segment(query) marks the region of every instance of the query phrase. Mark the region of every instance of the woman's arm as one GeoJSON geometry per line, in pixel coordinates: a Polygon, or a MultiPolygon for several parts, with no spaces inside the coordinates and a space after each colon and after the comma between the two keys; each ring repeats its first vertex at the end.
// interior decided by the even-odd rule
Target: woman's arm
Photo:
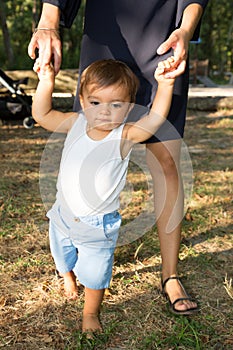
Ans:
{"type": "Polygon", "coordinates": [[[43,3],[41,16],[36,30],[32,37],[28,47],[28,54],[32,59],[36,59],[36,49],[38,49],[39,60],[40,64],[42,70],[46,68],[44,67],[51,62],[53,62],[55,73],[56,75],[58,73],[61,65],[62,57],[62,46],[59,34],[59,26],[60,24],[66,27],[70,27],[79,9],[82,0],[42,0],[42,4],[43,3]]]}
{"type": "Polygon", "coordinates": [[[40,20],[38,24],[37,31],[33,35],[29,44],[28,49],[28,53],[31,58],[34,59],[36,58],[36,49],[38,49],[38,56],[41,69],[43,71],[47,65],[53,61],[54,69],[56,75],[59,71],[62,59],[61,42],[59,34],[60,8],[48,3],[44,3],[43,6],[40,20]]]}
{"type": "Polygon", "coordinates": [[[181,23],[180,28],[180,29],[184,30],[187,34],[187,38],[189,42],[191,40],[198,25],[202,16],[203,12],[203,8],[200,4],[196,3],[193,3],[189,5],[184,9],[181,23]]]}
{"type": "Polygon", "coordinates": [[[173,66],[175,68],[173,72],[169,73],[170,77],[174,78],[184,73],[186,65],[186,62],[188,54],[188,49],[189,43],[201,18],[203,12],[203,8],[200,4],[196,3],[190,3],[184,10],[181,22],[180,27],[172,32],[168,39],[160,45],[156,52],[161,55],[167,52],[168,50],[173,49],[174,58],[175,58],[173,66]]]}

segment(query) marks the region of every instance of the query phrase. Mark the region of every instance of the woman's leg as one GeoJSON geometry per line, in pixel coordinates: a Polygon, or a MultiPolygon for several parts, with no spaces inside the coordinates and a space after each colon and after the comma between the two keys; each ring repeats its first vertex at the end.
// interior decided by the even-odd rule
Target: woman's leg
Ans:
{"type": "MultiPolygon", "coordinates": [[[[154,190],[155,212],[161,251],[162,265],[162,277],[163,281],[170,276],[176,276],[181,235],[181,223],[183,216],[183,205],[184,199],[182,181],[180,176],[179,165],[180,160],[181,140],[173,140],[160,143],[147,144],[147,163],[151,173],[154,185],[154,190]]],[[[173,303],[177,298],[186,297],[185,293],[178,281],[174,280],[169,280],[166,284],[166,292],[173,303]]],[[[181,301],[176,304],[176,309],[183,310],[197,307],[196,303],[189,301],[181,301]]]]}

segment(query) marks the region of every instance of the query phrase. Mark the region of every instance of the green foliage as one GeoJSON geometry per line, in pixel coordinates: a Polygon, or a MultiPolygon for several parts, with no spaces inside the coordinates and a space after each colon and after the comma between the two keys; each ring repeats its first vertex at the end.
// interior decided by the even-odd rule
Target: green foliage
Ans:
{"type": "MultiPolygon", "coordinates": [[[[210,73],[221,77],[226,72],[233,72],[233,23],[232,0],[223,0],[220,2],[216,0],[210,0],[203,17],[201,32],[201,43],[197,45],[190,45],[190,53],[192,58],[204,59],[208,58],[210,62],[210,73]]],[[[217,78],[221,82],[221,78],[217,78]]]]}
{"type": "Polygon", "coordinates": [[[63,55],[62,68],[76,68],[78,67],[80,52],[80,46],[82,38],[83,26],[84,7],[84,3],[83,1],[79,11],[79,12],[75,20],[74,21],[71,29],[64,28],[62,31],[63,51],[63,55]]]}
{"type": "MultiPolygon", "coordinates": [[[[10,38],[10,45],[12,46],[14,57],[13,63],[9,62],[4,45],[2,26],[0,26],[0,65],[1,69],[32,69],[32,60],[28,57],[27,50],[29,44],[33,29],[37,24],[40,16],[41,2],[40,0],[18,0],[12,1],[4,1],[6,16],[6,20],[10,38]]],[[[83,1],[78,15],[75,20],[71,29],[61,28],[61,36],[63,44],[63,68],[77,68],[79,60],[79,49],[82,36],[83,20],[85,1],[83,1]]]]}
{"type": "MultiPolygon", "coordinates": [[[[203,349],[202,344],[202,340],[207,336],[206,331],[202,324],[194,320],[183,317],[176,317],[176,321],[171,328],[170,333],[166,337],[162,338],[160,334],[152,333],[148,335],[148,336],[144,338],[143,343],[142,349],[149,349],[153,350],[158,349],[170,349],[170,344],[174,345],[172,349],[199,350],[203,349]]],[[[212,329],[208,329],[208,335],[211,334],[212,329]]]]}
{"type": "MultiPolygon", "coordinates": [[[[12,47],[14,56],[14,60],[13,65],[9,62],[5,52],[4,48],[1,44],[0,48],[1,52],[0,57],[0,62],[1,68],[6,69],[31,69],[32,63],[30,59],[27,54],[27,47],[30,40],[31,35],[32,21],[32,12],[33,0],[16,0],[14,1],[5,1],[6,18],[10,39],[10,43],[12,47]]],[[[2,31],[0,31],[0,38],[3,43],[2,31]]]]}
{"type": "MultiPolygon", "coordinates": [[[[190,54],[191,58],[205,59],[209,57],[210,63],[210,74],[216,74],[218,81],[223,81],[225,72],[232,72],[233,68],[233,23],[232,0],[223,0],[220,2],[216,0],[211,0],[208,5],[202,22],[201,35],[201,43],[196,45],[190,44],[190,54]]],[[[41,4],[40,0],[0,0],[1,12],[3,3],[6,14],[6,21],[9,34],[9,44],[12,48],[13,54],[13,62],[10,62],[4,44],[3,29],[3,24],[1,24],[0,31],[0,66],[4,69],[31,69],[32,65],[32,61],[27,54],[27,47],[32,34],[32,29],[37,23],[40,16],[40,12],[41,4]]],[[[79,13],[74,22],[71,29],[62,29],[61,33],[63,44],[63,59],[62,68],[77,68],[79,59],[81,37],[82,39],[83,20],[85,1],[83,0],[79,13]]]]}

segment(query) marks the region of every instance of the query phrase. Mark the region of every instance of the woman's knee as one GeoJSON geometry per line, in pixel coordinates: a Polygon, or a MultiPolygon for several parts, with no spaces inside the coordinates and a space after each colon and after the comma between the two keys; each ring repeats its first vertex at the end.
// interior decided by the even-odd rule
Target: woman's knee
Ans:
{"type": "Polygon", "coordinates": [[[150,170],[153,177],[153,173],[156,176],[162,175],[167,177],[177,175],[179,172],[180,154],[180,150],[177,146],[172,149],[171,144],[166,145],[166,143],[162,143],[164,144],[150,144],[147,148],[147,165],[150,170]]]}

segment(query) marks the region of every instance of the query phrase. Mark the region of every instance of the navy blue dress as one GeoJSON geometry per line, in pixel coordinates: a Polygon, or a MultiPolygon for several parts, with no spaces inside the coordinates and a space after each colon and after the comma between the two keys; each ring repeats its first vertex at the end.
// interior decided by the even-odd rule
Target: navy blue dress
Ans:
{"type": "MultiPolygon", "coordinates": [[[[80,73],[92,62],[101,59],[106,59],[111,58],[123,61],[131,68],[138,77],[140,81],[140,87],[137,96],[137,104],[149,107],[154,97],[157,88],[157,84],[154,78],[154,71],[159,61],[171,55],[171,51],[162,56],[157,55],[156,52],[160,44],[168,38],[172,31],[179,27],[184,9],[191,3],[199,3],[204,9],[209,0],[148,0],[144,1],[140,0],[86,0],[85,16],[83,37],[81,46],[80,67],[80,73]]],[[[185,73],[176,79],[172,103],[168,118],[169,122],[161,128],[160,132],[156,134],[157,138],[151,138],[148,142],[153,142],[183,137],[184,128],[187,103],[188,87],[188,64],[185,73]]],[[[41,0],[45,2],[58,6],[61,10],[61,22],[65,26],[70,28],[79,8],[81,0],[41,0]]],[[[193,39],[198,39],[200,24],[195,32],[193,39]]],[[[77,111],[80,107],[78,99],[74,109],[77,111]]]]}

